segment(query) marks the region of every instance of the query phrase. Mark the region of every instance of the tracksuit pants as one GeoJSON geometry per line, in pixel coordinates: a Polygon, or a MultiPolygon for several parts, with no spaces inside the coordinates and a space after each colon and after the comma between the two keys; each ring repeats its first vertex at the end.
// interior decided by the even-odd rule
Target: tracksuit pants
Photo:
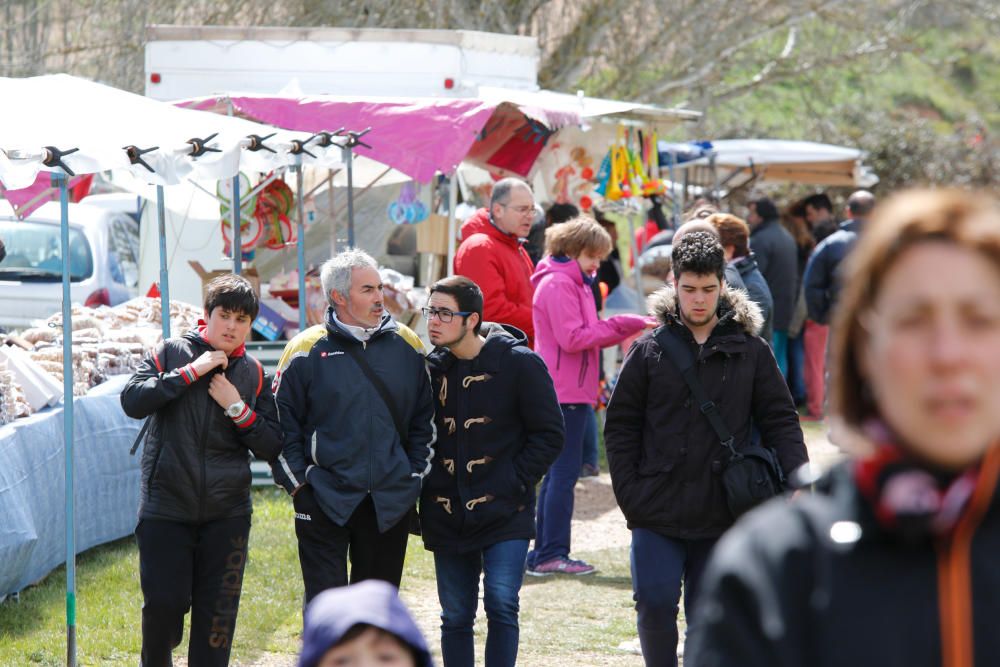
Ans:
{"type": "Polygon", "coordinates": [[[189,524],[172,521],[141,519],[135,531],[139,551],[140,581],[143,597],[141,666],[146,667],[170,667],[171,651],[181,643],[185,614],[191,610],[190,637],[188,648],[188,665],[202,667],[228,666],[240,599],[250,526],[250,516],[244,516],[198,524],[189,524]]]}
{"type": "Polygon", "coordinates": [[[377,579],[389,582],[398,588],[401,580],[409,531],[408,515],[384,533],[379,532],[374,504],[370,495],[366,496],[343,526],[334,523],[324,512],[316,500],[311,486],[307,485],[294,495],[295,525],[301,570],[305,587],[306,604],[324,590],[370,579],[377,579]],[[350,577],[348,581],[348,558],[351,564],[350,577]]]}

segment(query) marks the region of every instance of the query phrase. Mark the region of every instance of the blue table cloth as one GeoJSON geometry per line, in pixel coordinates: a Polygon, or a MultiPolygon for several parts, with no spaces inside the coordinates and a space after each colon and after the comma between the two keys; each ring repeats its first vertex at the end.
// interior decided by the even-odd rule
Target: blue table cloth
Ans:
{"type": "MultiPolygon", "coordinates": [[[[0,599],[38,581],[66,561],[63,411],[61,406],[43,411],[0,428],[0,599]]],[[[120,406],[119,395],[129,376],[115,376],[74,401],[75,520],[77,552],[130,535],[136,526],[139,491],[139,454],[130,457],[129,450],[143,422],[126,417],[120,406]]]]}

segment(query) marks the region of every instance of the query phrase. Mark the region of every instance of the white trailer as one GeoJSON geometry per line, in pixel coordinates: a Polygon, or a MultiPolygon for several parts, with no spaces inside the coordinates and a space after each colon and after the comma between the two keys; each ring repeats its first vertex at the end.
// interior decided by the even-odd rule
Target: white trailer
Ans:
{"type": "Polygon", "coordinates": [[[324,94],[391,97],[476,97],[480,86],[536,91],[539,48],[535,38],[462,30],[412,30],[313,28],[151,26],[147,28],[145,95],[162,101],[227,93],[255,93],[324,94]]]}

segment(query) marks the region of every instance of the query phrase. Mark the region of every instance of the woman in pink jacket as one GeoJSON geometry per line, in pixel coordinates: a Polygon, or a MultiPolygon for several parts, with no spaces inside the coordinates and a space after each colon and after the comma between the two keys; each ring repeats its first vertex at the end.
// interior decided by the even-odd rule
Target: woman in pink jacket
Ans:
{"type": "Polygon", "coordinates": [[[533,317],[535,332],[535,351],[543,357],[553,378],[565,423],[565,443],[560,455],[547,474],[539,491],[535,547],[528,555],[527,573],[536,577],[558,573],[583,575],[595,572],[594,567],[582,561],[569,559],[574,487],[580,474],[584,428],[591,419],[598,392],[601,348],[614,345],[645,328],[657,326],[654,321],[640,315],[618,315],[606,320],[599,320],[591,286],[597,268],[613,247],[610,235],[593,219],[581,217],[546,230],[546,256],[538,265],[531,279],[534,286],[533,317]]]}

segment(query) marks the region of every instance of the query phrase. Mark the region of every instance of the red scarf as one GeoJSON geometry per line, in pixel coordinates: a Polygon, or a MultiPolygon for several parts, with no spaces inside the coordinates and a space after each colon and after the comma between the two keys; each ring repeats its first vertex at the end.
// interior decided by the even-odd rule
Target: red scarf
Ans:
{"type": "Polygon", "coordinates": [[[865,430],[878,446],[874,454],[855,463],[853,471],[857,485],[862,495],[870,504],[879,523],[909,542],[920,541],[929,537],[949,537],[974,493],[980,472],[980,464],[955,474],[930,469],[914,460],[895,444],[887,428],[880,423],[870,423],[865,430]]]}
{"type": "MultiPolygon", "coordinates": [[[[204,342],[209,345],[214,349],[214,345],[211,344],[206,337],[205,333],[207,329],[207,324],[203,319],[199,319],[196,331],[204,342]]],[[[238,347],[233,350],[228,356],[230,358],[235,358],[245,356],[245,343],[241,343],[238,347]]]]}

